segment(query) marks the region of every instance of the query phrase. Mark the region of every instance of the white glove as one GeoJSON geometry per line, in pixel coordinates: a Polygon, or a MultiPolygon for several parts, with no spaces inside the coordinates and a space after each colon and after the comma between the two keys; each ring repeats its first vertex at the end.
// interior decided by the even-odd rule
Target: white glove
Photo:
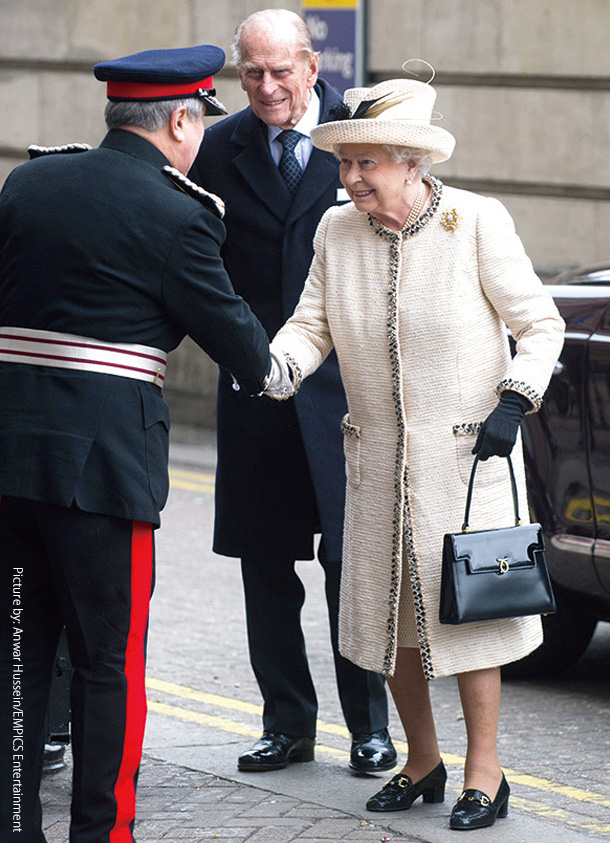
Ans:
{"type": "Polygon", "coordinates": [[[271,352],[271,369],[268,382],[264,390],[264,394],[276,400],[284,400],[292,396],[295,391],[293,383],[290,374],[290,369],[284,357],[271,352]]]}

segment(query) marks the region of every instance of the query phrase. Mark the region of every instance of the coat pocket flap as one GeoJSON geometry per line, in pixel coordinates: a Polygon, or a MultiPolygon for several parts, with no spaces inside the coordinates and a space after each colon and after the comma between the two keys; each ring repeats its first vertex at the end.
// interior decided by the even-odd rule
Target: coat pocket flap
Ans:
{"type": "Polygon", "coordinates": [[[147,389],[142,389],[141,391],[144,429],[148,429],[160,421],[169,432],[170,424],[169,410],[163,398],[159,395],[153,394],[147,389]]]}

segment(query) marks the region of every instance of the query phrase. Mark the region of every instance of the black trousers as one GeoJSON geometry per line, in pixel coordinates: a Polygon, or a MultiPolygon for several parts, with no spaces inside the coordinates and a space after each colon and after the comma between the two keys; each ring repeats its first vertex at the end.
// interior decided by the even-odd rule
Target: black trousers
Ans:
{"type": "MultiPolygon", "coordinates": [[[[242,576],[244,585],[247,629],[251,663],[264,701],[263,728],[293,735],[314,737],[316,733],[317,697],[309,668],[301,622],[301,611],[305,597],[305,588],[295,569],[295,559],[249,556],[242,559],[242,576]]],[[[317,557],[325,572],[325,589],[336,678],[341,705],[347,727],[352,734],[375,731],[389,725],[385,681],[379,674],[363,670],[339,654],[338,647],[338,615],[341,562],[328,560],[322,543],[317,557]]]]}
{"type": "Polygon", "coordinates": [[[154,545],[151,525],[31,501],[4,497],[0,505],[0,839],[43,843],[39,794],[44,740],[44,723],[55,651],[60,631],[65,624],[74,673],[71,687],[72,747],[74,766],[70,834],[70,843],[130,843],[135,812],[135,787],[142,749],[146,711],[145,681],[145,651],[149,604],[153,585],[154,545]]]}

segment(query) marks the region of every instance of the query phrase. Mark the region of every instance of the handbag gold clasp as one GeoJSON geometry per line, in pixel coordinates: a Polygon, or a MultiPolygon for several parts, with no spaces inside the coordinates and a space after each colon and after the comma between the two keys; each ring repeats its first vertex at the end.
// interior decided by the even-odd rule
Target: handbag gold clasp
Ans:
{"type": "Polygon", "coordinates": [[[509,562],[507,557],[505,557],[496,559],[499,565],[498,573],[501,575],[507,573],[509,570],[509,562]]]}

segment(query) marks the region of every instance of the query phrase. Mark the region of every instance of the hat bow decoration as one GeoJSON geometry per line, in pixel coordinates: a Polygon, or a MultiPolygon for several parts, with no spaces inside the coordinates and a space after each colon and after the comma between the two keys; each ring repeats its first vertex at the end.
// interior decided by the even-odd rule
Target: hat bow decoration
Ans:
{"type": "Polygon", "coordinates": [[[438,163],[451,157],[455,144],[455,138],[448,131],[432,124],[436,92],[430,84],[410,79],[392,79],[379,83],[371,88],[354,88],[346,90],[343,104],[329,111],[324,121],[312,130],[311,137],[316,147],[329,151],[342,144],[370,144],[395,145],[421,149],[429,153],[433,163],[438,163]]]}

